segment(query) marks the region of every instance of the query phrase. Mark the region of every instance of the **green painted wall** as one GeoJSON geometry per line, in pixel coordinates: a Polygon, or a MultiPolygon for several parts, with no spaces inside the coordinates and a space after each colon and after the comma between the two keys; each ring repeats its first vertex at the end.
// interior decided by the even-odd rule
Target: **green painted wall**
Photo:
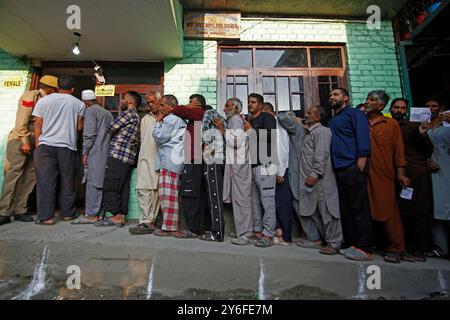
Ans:
{"type": "MultiPolygon", "coordinates": [[[[367,30],[365,22],[344,22],[340,21],[276,19],[243,18],[241,22],[241,41],[253,43],[264,42],[294,44],[310,43],[325,44],[345,44],[347,52],[348,74],[348,83],[353,103],[356,104],[364,101],[368,92],[375,89],[386,89],[392,98],[402,96],[402,91],[397,57],[395,49],[393,32],[391,22],[382,22],[381,30],[367,30]]],[[[222,104],[224,101],[217,101],[217,41],[190,40],[184,39],[184,58],[179,60],[166,60],[165,65],[165,92],[175,94],[179,99],[181,103],[186,103],[190,94],[197,93],[204,94],[211,105],[222,104]]]]}

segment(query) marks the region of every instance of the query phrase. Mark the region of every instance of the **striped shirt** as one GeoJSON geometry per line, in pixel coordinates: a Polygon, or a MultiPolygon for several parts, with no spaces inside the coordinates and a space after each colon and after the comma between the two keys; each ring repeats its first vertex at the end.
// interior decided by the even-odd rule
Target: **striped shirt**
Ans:
{"type": "Polygon", "coordinates": [[[107,131],[112,137],[111,144],[110,142],[109,156],[127,164],[135,164],[137,159],[138,149],[140,141],[140,118],[135,108],[123,112],[108,125],[107,131]]]}

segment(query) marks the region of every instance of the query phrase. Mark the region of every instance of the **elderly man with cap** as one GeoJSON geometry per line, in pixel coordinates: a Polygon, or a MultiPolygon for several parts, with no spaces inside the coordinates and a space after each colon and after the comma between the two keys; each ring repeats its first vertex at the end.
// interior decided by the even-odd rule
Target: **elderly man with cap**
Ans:
{"type": "Polygon", "coordinates": [[[85,216],[70,222],[75,225],[86,224],[94,224],[98,219],[101,210],[103,189],[103,184],[111,137],[107,131],[107,127],[114,119],[111,113],[98,104],[96,98],[94,91],[85,89],[82,93],[82,99],[86,107],[83,132],[83,154],[82,161],[85,168],[85,174],[83,180],[86,184],[85,211],[85,216]]]}
{"type": "Polygon", "coordinates": [[[34,139],[32,136],[32,127],[34,121],[32,117],[33,108],[39,98],[56,92],[57,84],[57,77],[46,75],[40,79],[39,90],[26,91],[20,98],[16,118],[15,127],[9,134],[6,152],[6,159],[9,169],[6,173],[4,179],[3,188],[0,201],[0,225],[6,224],[11,222],[10,216],[14,215],[15,220],[26,222],[33,222],[33,218],[28,215],[28,197],[34,188],[36,179],[35,176],[33,156],[32,150],[34,146],[34,139]]]}

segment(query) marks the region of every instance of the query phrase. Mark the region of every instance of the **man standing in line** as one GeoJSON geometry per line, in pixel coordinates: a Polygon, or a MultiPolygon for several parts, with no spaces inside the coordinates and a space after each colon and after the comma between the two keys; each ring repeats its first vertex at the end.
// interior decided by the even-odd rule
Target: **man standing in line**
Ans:
{"type": "MultiPolygon", "coordinates": [[[[278,115],[278,120],[288,133],[290,141],[289,150],[289,182],[292,193],[293,202],[293,208],[300,221],[301,219],[299,206],[300,202],[299,198],[300,192],[300,166],[304,139],[306,132],[304,125],[301,123],[301,119],[295,116],[294,112],[287,112],[278,115]]],[[[297,244],[297,246],[314,249],[321,249],[320,233],[315,223],[309,223],[305,224],[300,222],[301,227],[305,237],[305,239],[301,239],[297,244]]]]}
{"type": "Polygon", "coordinates": [[[85,216],[70,222],[75,225],[85,224],[94,224],[99,218],[101,210],[103,191],[104,176],[108,155],[111,137],[107,132],[107,128],[114,118],[110,112],[106,110],[97,103],[96,97],[94,91],[85,89],[82,93],[82,99],[86,107],[84,122],[83,137],[83,153],[82,162],[85,169],[85,176],[82,180],[86,182],[85,211],[85,216]]]}
{"type": "Polygon", "coordinates": [[[343,240],[340,218],[339,201],[337,185],[331,162],[330,148],[332,135],[330,129],[325,127],[321,124],[321,120],[326,117],[326,112],[321,106],[313,106],[308,109],[306,115],[306,124],[308,127],[304,141],[300,168],[300,218],[302,225],[315,223],[320,232],[328,245],[320,250],[319,253],[331,255],[337,254],[343,240]]]}
{"type": "Polygon", "coordinates": [[[110,212],[114,216],[97,221],[95,226],[99,227],[124,226],[125,218],[128,213],[128,206],[130,190],[130,179],[132,166],[136,163],[138,148],[140,140],[140,118],[137,109],[141,104],[141,97],[136,91],[128,91],[121,102],[121,112],[107,128],[107,132],[112,136],[106,167],[103,190],[102,209],[103,212],[110,212]]]}
{"type": "Polygon", "coordinates": [[[14,216],[14,221],[33,222],[33,218],[28,213],[28,198],[35,186],[36,181],[33,157],[33,148],[35,144],[34,138],[32,133],[34,120],[32,116],[33,109],[39,98],[49,95],[57,91],[57,77],[46,75],[40,79],[39,90],[31,90],[26,92],[20,97],[16,117],[15,127],[10,133],[8,137],[8,142],[6,150],[6,160],[9,166],[9,170],[5,174],[0,202],[0,226],[11,222],[11,216],[14,216]]]}
{"type": "Polygon", "coordinates": [[[251,197],[251,165],[249,160],[248,147],[248,138],[244,130],[244,121],[241,115],[242,109],[242,102],[237,98],[231,98],[226,101],[224,108],[224,113],[226,117],[226,130],[224,124],[219,121],[215,121],[216,127],[225,135],[226,151],[226,162],[224,174],[223,197],[224,203],[232,203],[232,208],[237,239],[231,239],[231,243],[237,245],[248,245],[252,243],[253,229],[253,223],[251,197]]]}
{"type": "Polygon", "coordinates": [[[406,247],[404,239],[404,233],[398,205],[396,182],[400,183],[403,188],[409,187],[411,182],[405,173],[406,162],[404,152],[403,140],[400,127],[397,122],[393,119],[383,116],[382,111],[387,104],[390,98],[384,90],[377,90],[369,93],[366,100],[366,111],[369,119],[371,142],[371,164],[369,172],[369,181],[368,186],[371,214],[376,223],[382,225],[388,241],[384,258],[385,262],[398,263],[402,260],[414,262],[413,256],[405,255],[406,247]]]}
{"type": "Polygon", "coordinates": [[[432,196],[431,173],[426,160],[430,158],[433,151],[433,146],[427,135],[422,135],[419,130],[420,122],[411,122],[406,119],[406,115],[408,110],[408,101],[401,98],[397,98],[392,101],[390,108],[390,112],[393,118],[398,121],[401,130],[405,148],[405,156],[407,164],[406,169],[406,174],[411,180],[411,187],[414,191],[410,200],[398,198],[402,222],[404,227],[406,244],[408,250],[412,255],[415,261],[424,262],[426,259],[425,254],[430,225],[432,214],[432,196]]]}
{"type": "Polygon", "coordinates": [[[159,172],[159,182],[158,186],[161,210],[163,216],[161,229],[154,232],[153,235],[165,237],[169,236],[176,237],[180,237],[179,226],[179,200],[178,196],[179,192],[180,176],[183,170],[184,164],[184,142],[187,125],[186,122],[172,113],[173,109],[178,105],[178,101],[176,97],[172,95],[165,95],[160,98],[159,112],[156,118],[156,124],[153,131],[153,136],[157,144],[158,152],[158,160],[156,168],[159,172]]]}
{"type": "Polygon", "coordinates": [[[223,124],[225,120],[216,110],[210,109],[205,111],[202,123],[203,161],[204,159],[204,176],[206,188],[207,201],[210,214],[209,219],[205,224],[205,230],[210,226],[209,231],[205,231],[201,238],[202,240],[224,242],[225,224],[223,213],[223,183],[225,156],[224,130],[222,131],[218,130],[215,124],[219,121],[223,124]]]}
{"type": "Polygon", "coordinates": [[[269,102],[263,102],[263,112],[267,112],[273,116],[274,116],[277,122],[277,155],[279,162],[276,179],[276,194],[275,198],[276,208],[276,215],[277,223],[275,232],[274,243],[281,245],[289,245],[292,241],[291,237],[293,209],[292,202],[292,193],[289,184],[289,137],[287,131],[281,126],[274,109],[273,105],[269,102]]]}
{"type": "Polygon", "coordinates": [[[138,226],[129,229],[130,233],[135,235],[152,233],[155,227],[155,222],[160,206],[158,186],[159,174],[156,167],[157,155],[157,145],[153,135],[153,131],[156,124],[156,118],[159,108],[159,104],[160,92],[150,93],[146,95],[146,101],[149,108],[147,113],[141,120],[141,125],[140,129],[141,137],[141,146],[138,159],[136,189],[141,212],[138,226]]]}
{"type": "Polygon", "coordinates": [[[202,140],[202,133],[201,131],[203,118],[206,107],[206,100],[201,94],[194,94],[189,97],[189,105],[185,106],[178,106],[173,109],[173,114],[178,117],[188,122],[187,127],[184,150],[185,150],[185,163],[180,183],[180,190],[182,205],[182,211],[186,220],[187,228],[185,232],[180,232],[177,236],[181,238],[198,238],[204,230],[207,206],[206,195],[206,187],[203,177],[202,140]]]}
{"type": "Polygon", "coordinates": [[[276,225],[275,200],[276,174],[277,167],[272,160],[276,151],[276,120],[270,113],[262,112],[263,102],[263,97],[257,93],[253,93],[248,96],[248,108],[252,118],[251,122],[245,121],[245,129],[249,131],[250,139],[250,157],[252,164],[252,185],[251,190],[254,224],[254,232],[257,239],[254,246],[261,247],[269,247],[273,245],[273,241],[276,225]],[[275,152],[271,152],[273,148],[275,152]]]}
{"type": "Polygon", "coordinates": [[[37,208],[37,217],[36,224],[49,226],[55,224],[54,215],[56,189],[58,176],[60,180],[59,201],[59,208],[65,222],[76,219],[79,215],[75,211],[75,186],[77,153],[77,131],[82,132],[85,107],[83,102],[72,96],[74,89],[75,82],[73,78],[66,76],[60,76],[58,80],[58,92],[44,97],[38,101],[33,112],[36,120],[34,131],[36,148],[34,152],[36,176],[37,208]]]}
{"type": "Polygon", "coordinates": [[[336,115],[329,121],[329,126],[332,132],[331,153],[337,181],[339,194],[342,226],[344,238],[344,249],[339,250],[343,255],[350,259],[362,261],[371,259],[373,239],[372,224],[367,186],[367,179],[369,166],[368,161],[370,154],[370,137],[367,117],[361,111],[350,106],[348,90],[341,88],[331,90],[329,102],[336,115]]]}

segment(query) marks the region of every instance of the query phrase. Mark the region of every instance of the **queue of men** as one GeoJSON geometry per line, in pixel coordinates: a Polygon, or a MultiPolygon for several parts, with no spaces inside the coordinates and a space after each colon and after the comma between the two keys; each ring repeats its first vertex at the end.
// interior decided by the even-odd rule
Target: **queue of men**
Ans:
{"type": "Polygon", "coordinates": [[[99,104],[93,90],[83,90],[81,101],[72,96],[75,84],[73,78],[44,76],[40,81],[40,90],[26,92],[19,101],[16,126],[8,138],[7,155],[9,169],[6,173],[0,204],[0,225],[10,223],[12,219],[27,222],[34,221],[28,211],[27,201],[36,181],[37,207],[36,224],[50,226],[56,223],[54,215],[56,201],[63,219],[75,225],[91,224],[97,227],[123,227],[126,220],[130,190],[130,179],[133,166],[137,166],[136,190],[141,214],[138,225],[128,229],[132,235],[151,234],[158,236],[223,242],[225,237],[223,203],[231,203],[235,229],[232,244],[264,247],[292,244],[292,222],[295,215],[300,222],[301,236],[297,246],[319,250],[320,254],[334,255],[339,253],[350,259],[361,261],[371,260],[374,251],[380,251],[386,261],[391,263],[425,261],[427,257],[449,257],[450,201],[446,193],[450,186],[450,118],[437,98],[431,98],[426,102],[431,111],[430,122],[416,123],[406,120],[408,102],[401,98],[393,100],[390,107],[391,119],[382,114],[391,99],[383,90],[370,91],[364,104],[358,108],[352,108],[347,90],[340,88],[331,90],[329,104],[335,116],[327,120],[327,110],[322,106],[309,106],[302,120],[292,112],[276,113],[274,107],[255,92],[248,96],[248,117],[242,115],[243,103],[237,98],[228,98],[223,109],[225,117],[208,106],[205,98],[199,94],[192,94],[188,105],[180,105],[176,97],[153,92],[146,95],[146,113],[141,119],[137,110],[142,103],[140,94],[133,91],[127,92],[121,102],[121,113],[115,118],[99,104]],[[84,167],[83,181],[86,185],[85,213],[81,218],[75,209],[75,190],[78,136],[83,137],[81,162],[84,167]],[[186,229],[180,230],[180,213],[185,217],[186,229]],[[157,218],[161,212],[161,224],[157,229],[157,218]]]}

